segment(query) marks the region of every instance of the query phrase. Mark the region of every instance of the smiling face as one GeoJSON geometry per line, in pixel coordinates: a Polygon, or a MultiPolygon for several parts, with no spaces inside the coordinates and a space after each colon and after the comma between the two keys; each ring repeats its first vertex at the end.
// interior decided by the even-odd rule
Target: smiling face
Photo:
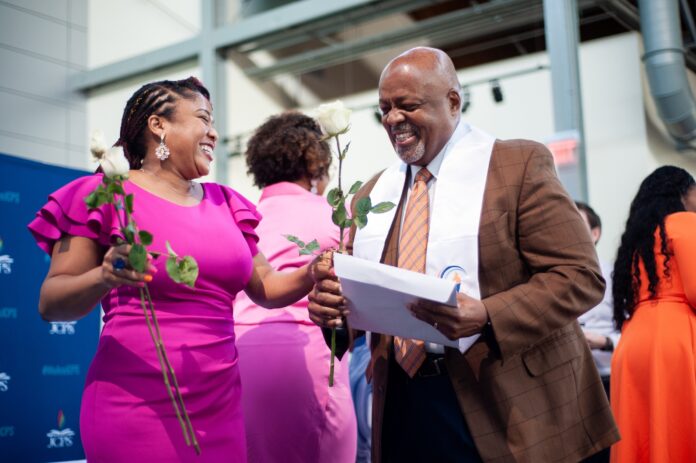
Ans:
{"type": "Polygon", "coordinates": [[[382,123],[398,156],[406,163],[425,166],[439,153],[449,140],[459,120],[460,97],[453,66],[444,53],[431,49],[416,49],[405,53],[394,60],[386,67],[380,79],[379,88],[379,104],[382,115],[382,123]]]}
{"type": "Polygon", "coordinates": [[[210,163],[214,160],[213,152],[219,135],[213,126],[212,109],[210,102],[200,94],[196,94],[188,98],[181,98],[177,99],[174,113],[170,119],[161,121],[165,136],[165,144],[170,148],[171,156],[164,164],[169,163],[186,179],[192,179],[207,175],[210,171],[210,163]]]}

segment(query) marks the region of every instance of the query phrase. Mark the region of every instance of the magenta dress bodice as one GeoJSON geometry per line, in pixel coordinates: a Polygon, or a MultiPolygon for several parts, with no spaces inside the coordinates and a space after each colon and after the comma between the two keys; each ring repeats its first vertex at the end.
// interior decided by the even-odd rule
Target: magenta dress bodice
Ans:
{"type": "MultiPolygon", "coordinates": [[[[124,189],[135,196],[134,218],[139,228],[155,235],[150,251],[166,251],[166,240],[179,255],[191,255],[197,260],[200,272],[194,289],[173,282],[167,274],[163,256],[154,260],[158,271],[149,285],[164,342],[202,451],[198,458],[192,447],[187,447],[165,386],[154,346],[147,328],[137,288],[122,286],[111,291],[102,299],[104,325],[95,357],[88,372],[82,402],[80,428],[87,460],[96,462],[159,461],[194,461],[199,462],[246,461],[246,446],[241,400],[241,388],[232,312],[234,297],[246,286],[252,271],[252,258],[257,253],[255,228],[260,218],[253,205],[230,188],[211,183],[203,183],[204,197],[197,206],[185,207],[169,202],[127,181],[124,189]]],[[[83,198],[100,183],[101,175],[77,179],[54,193],[29,227],[41,248],[50,253],[56,240],[63,234],[88,237],[107,247],[118,234],[118,219],[110,205],[87,211],[83,198]]]]}

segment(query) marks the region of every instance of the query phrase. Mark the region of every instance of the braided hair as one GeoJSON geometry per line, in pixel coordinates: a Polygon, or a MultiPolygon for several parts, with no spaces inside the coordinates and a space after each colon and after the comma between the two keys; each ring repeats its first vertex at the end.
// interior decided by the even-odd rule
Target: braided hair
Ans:
{"type": "Polygon", "coordinates": [[[618,251],[613,273],[614,321],[618,329],[633,314],[640,285],[640,269],[639,264],[642,260],[648,279],[648,289],[651,297],[655,297],[657,286],[659,282],[654,251],[655,231],[659,230],[661,242],[660,252],[664,257],[664,276],[669,279],[670,273],[668,263],[672,254],[668,247],[668,241],[665,228],[665,216],[685,209],[682,199],[695,184],[694,178],[685,170],[674,166],[664,166],[657,169],[642,181],[636,196],[631,203],[629,215],[618,251]]]}
{"type": "Polygon", "coordinates": [[[166,119],[170,119],[176,107],[176,101],[180,98],[193,99],[198,93],[210,101],[210,93],[196,77],[189,78],[175,81],[165,80],[149,83],[142,86],[130,97],[124,109],[121,122],[120,136],[114,146],[122,146],[131,169],[139,169],[146,155],[146,140],[145,136],[148,118],[152,115],[160,116],[166,119]]]}

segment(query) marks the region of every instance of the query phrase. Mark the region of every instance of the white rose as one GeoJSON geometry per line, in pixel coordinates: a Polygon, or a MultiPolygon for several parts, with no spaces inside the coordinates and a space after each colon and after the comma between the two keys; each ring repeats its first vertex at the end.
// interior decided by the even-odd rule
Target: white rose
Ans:
{"type": "Polygon", "coordinates": [[[331,103],[323,104],[318,107],[316,118],[318,122],[322,127],[328,136],[335,136],[347,132],[350,124],[350,116],[352,111],[344,106],[340,99],[331,103]]]}
{"type": "Polygon", "coordinates": [[[108,177],[122,176],[127,178],[130,168],[129,163],[124,154],[122,147],[118,146],[109,149],[102,157],[99,162],[104,174],[108,177]]]}
{"type": "Polygon", "coordinates": [[[108,148],[104,140],[104,136],[101,130],[93,130],[90,140],[90,151],[96,160],[101,159],[108,148]]]}

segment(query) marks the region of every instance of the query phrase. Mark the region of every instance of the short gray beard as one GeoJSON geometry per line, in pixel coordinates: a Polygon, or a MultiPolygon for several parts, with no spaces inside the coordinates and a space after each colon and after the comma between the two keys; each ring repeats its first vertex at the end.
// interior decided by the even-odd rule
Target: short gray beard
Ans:
{"type": "Polygon", "coordinates": [[[415,147],[410,148],[406,150],[402,150],[396,149],[397,154],[403,162],[408,164],[412,164],[418,161],[424,156],[425,152],[425,148],[423,142],[419,138],[419,140],[415,147]]]}

